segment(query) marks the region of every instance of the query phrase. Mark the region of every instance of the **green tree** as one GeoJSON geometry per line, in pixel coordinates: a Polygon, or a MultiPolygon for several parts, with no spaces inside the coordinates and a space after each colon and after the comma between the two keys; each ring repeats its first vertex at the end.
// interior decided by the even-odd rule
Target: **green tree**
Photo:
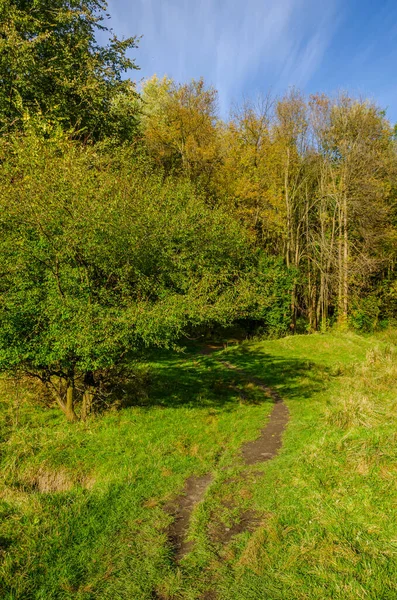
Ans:
{"type": "Polygon", "coordinates": [[[128,57],[128,51],[137,45],[137,37],[120,40],[113,34],[105,46],[98,44],[96,37],[99,32],[107,32],[104,22],[106,15],[106,3],[101,0],[0,0],[0,127],[4,131],[12,127],[20,127],[31,114],[40,114],[48,121],[60,121],[66,130],[72,130],[83,139],[99,139],[113,134],[115,126],[117,136],[130,135],[131,124],[136,122],[136,92],[131,80],[122,80],[122,72],[137,68],[134,61],[128,57]],[[120,109],[129,116],[125,131],[120,132],[120,109]]]}
{"type": "Polygon", "coordinates": [[[244,315],[251,302],[249,296],[249,278],[256,259],[247,235],[239,224],[220,210],[212,210],[195,194],[190,184],[153,174],[145,163],[142,168],[124,148],[110,158],[96,152],[95,146],[82,148],[62,137],[45,141],[33,136],[21,136],[2,144],[3,162],[0,190],[0,370],[23,372],[39,378],[50,389],[69,420],[86,416],[103,374],[122,362],[126,355],[143,346],[171,346],[189,327],[213,322],[226,323],[244,315]]]}

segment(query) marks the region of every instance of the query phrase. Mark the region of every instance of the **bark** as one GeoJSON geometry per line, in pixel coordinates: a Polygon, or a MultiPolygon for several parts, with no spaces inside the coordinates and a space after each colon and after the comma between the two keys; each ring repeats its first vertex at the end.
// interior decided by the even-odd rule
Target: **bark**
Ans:
{"type": "Polygon", "coordinates": [[[64,408],[64,410],[67,420],[71,422],[77,421],[77,417],[74,409],[75,397],[75,391],[74,382],[68,382],[68,386],[66,392],[66,402],[64,408]]]}
{"type": "Polygon", "coordinates": [[[83,397],[82,404],[81,418],[84,422],[92,411],[92,407],[95,394],[95,388],[90,387],[84,391],[83,397]]]}
{"type": "Polygon", "coordinates": [[[343,234],[342,221],[342,210],[339,206],[338,225],[339,232],[338,239],[338,321],[341,322],[343,318],[343,263],[342,255],[343,251],[342,244],[343,243],[342,238],[343,234]]]}
{"type": "Polygon", "coordinates": [[[84,381],[84,390],[82,403],[81,418],[82,420],[86,420],[92,410],[93,403],[96,391],[95,382],[93,373],[90,371],[85,374],[84,381]]]}
{"type": "Polygon", "coordinates": [[[285,253],[286,265],[288,269],[290,266],[291,239],[291,210],[289,194],[289,150],[287,150],[287,162],[284,174],[284,188],[286,208],[287,223],[286,246],[286,251],[285,253]]]}
{"type": "Polygon", "coordinates": [[[348,280],[348,261],[349,257],[348,246],[349,242],[348,231],[348,209],[346,192],[344,192],[340,203],[339,214],[339,227],[338,250],[338,321],[340,325],[344,325],[347,323],[348,311],[348,295],[349,291],[348,280]]]}
{"type": "Polygon", "coordinates": [[[307,287],[306,302],[309,325],[309,332],[313,332],[316,328],[314,315],[313,296],[313,291],[314,287],[312,284],[312,277],[311,260],[309,254],[310,241],[309,214],[309,210],[308,191],[306,186],[305,207],[305,239],[307,259],[307,272],[308,282],[307,287]]]}

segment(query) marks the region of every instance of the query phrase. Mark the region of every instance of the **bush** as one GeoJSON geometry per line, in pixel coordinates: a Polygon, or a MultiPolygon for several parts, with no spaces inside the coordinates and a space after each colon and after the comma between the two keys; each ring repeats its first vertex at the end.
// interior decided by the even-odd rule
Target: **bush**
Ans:
{"type": "Polygon", "coordinates": [[[365,332],[372,332],[377,329],[379,325],[380,307],[380,301],[378,297],[374,295],[370,295],[360,298],[355,298],[353,302],[349,317],[349,323],[354,329],[365,332]]]}

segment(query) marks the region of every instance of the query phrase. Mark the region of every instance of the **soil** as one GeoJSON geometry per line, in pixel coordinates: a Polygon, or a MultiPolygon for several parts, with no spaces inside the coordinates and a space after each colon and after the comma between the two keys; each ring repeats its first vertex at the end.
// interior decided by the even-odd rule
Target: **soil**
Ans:
{"type": "Polygon", "coordinates": [[[282,434],[286,427],[289,417],[289,413],[285,404],[281,401],[276,403],[270,416],[269,423],[262,429],[260,437],[256,440],[244,444],[242,451],[243,458],[246,465],[251,465],[269,460],[275,457],[282,445],[282,434]]]}
{"type": "Polygon", "coordinates": [[[192,542],[186,539],[189,527],[190,519],[193,509],[202,501],[206,491],[212,480],[212,474],[207,474],[200,477],[192,476],[186,480],[185,486],[182,494],[175,499],[172,503],[165,507],[166,512],[174,517],[174,521],[171,524],[168,530],[168,538],[171,545],[174,550],[174,557],[177,562],[190,551],[192,546],[192,542]]]}
{"type": "MultiPolygon", "coordinates": [[[[209,526],[208,531],[208,535],[212,542],[219,543],[225,546],[234,536],[247,531],[254,531],[260,524],[263,520],[263,516],[257,511],[249,509],[241,513],[229,527],[224,523],[219,521],[214,514],[209,526]]],[[[227,509],[227,502],[222,506],[227,509]]]]}
{"type": "MultiPolygon", "coordinates": [[[[241,451],[245,465],[249,466],[269,460],[276,456],[282,445],[282,435],[289,420],[289,411],[279,394],[258,378],[249,376],[241,369],[226,361],[220,360],[227,368],[235,370],[246,380],[262,389],[267,396],[273,399],[274,407],[269,418],[268,422],[262,430],[258,439],[244,444],[241,451]]],[[[206,491],[212,481],[212,475],[208,474],[200,477],[191,477],[186,481],[183,493],[179,496],[169,505],[164,509],[175,518],[168,530],[168,538],[174,550],[174,561],[178,562],[192,549],[192,542],[186,540],[191,516],[194,509],[203,499],[206,491]]],[[[255,510],[246,510],[239,515],[234,523],[229,528],[215,518],[209,526],[209,536],[213,541],[226,544],[236,535],[245,531],[253,531],[263,521],[263,517],[255,510]]],[[[201,350],[202,354],[210,354],[215,351],[223,349],[223,345],[215,344],[209,344],[201,350]]],[[[262,472],[257,471],[253,473],[242,473],[240,477],[246,479],[252,476],[263,476],[262,472]]],[[[204,596],[208,598],[217,596],[204,596]]]]}
{"type": "Polygon", "coordinates": [[[277,392],[265,384],[262,380],[255,377],[247,376],[244,371],[232,364],[226,361],[220,361],[228,368],[237,371],[251,383],[258,386],[264,391],[266,395],[271,397],[274,402],[274,407],[267,424],[262,430],[259,438],[243,445],[242,450],[242,454],[246,465],[251,465],[271,459],[276,456],[282,445],[282,435],[285,429],[289,419],[289,412],[287,407],[277,392]]]}
{"type": "Polygon", "coordinates": [[[211,590],[207,590],[201,597],[200,600],[216,600],[217,596],[215,591],[211,590]]]}

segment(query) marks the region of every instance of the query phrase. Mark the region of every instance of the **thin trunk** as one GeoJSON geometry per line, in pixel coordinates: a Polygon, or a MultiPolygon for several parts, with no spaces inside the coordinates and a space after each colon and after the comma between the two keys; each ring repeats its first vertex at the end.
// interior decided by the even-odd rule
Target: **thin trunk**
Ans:
{"type": "Polygon", "coordinates": [[[66,417],[68,421],[73,422],[77,420],[77,417],[74,409],[75,395],[75,391],[74,382],[70,381],[67,388],[66,393],[66,402],[64,410],[66,417]]]}
{"type": "Polygon", "coordinates": [[[93,403],[96,391],[94,375],[92,371],[85,372],[84,381],[84,389],[82,405],[81,418],[82,420],[86,420],[92,410],[93,403]]]}
{"type": "Polygon", "coordinates": [[[342,238],[343,234],[342,217],[342,209],[343,208],[339,207],[338,216],[338,321],[341,322],[342,321],[343,309],[343,271],[342,248],[342,238]]]}
{"type": "Polygon", "coordinates": [[[296,298],[296,294],[297,286],[295,280],[294,282],[291,294],[291,317],[292,321],[290,327],[292,332],[295,333],[297,316],[296,298]]]}
{"type": "Polygon", "coordinates": [[[325,260],[327,244],[326,225],[325,219],[326,211],[326,206],[324,206],[324,200],[322,198],[320,208],[320,218],[321,234],[320,255],[319,259],[320,269],[320,290],[318,302],[319,308],[317,314],[317,319],[322,331],[326,331],[327,319],[328,316],[326,308],[326,271],[325,260]]]}
{"type": "Polygon", "coordinates": [[[82,403],[81,418],[84,422],[90,414],[92,410],[93,402],[95,394],[95,388],[93,387],[87,387],[84,392],[82,403]]]}
{"type": "Polygon", "coordinates": [[[308,313],[309,328],[309,332],[313,332],[315,330],[314,319],[312,296],[313,296],[312,279],[311,266],[311,262],[309,254],[310,239],[309,230],[309,209],[308,190],[306,184],[305,205],[305,240],[307,260],[307,269],[308,281],[306,298],[306,302],[308,313]]]}
{"type": "Polygon", "coordinates": [[[308,314],[309,328],[309,332],[313,332],[313,324],[312,301],[312,287],[311,278],[310,261],[311,260],[307,259],[307,266],[308,278],[307,291],[306,302],[308,314]]]}
{"type": "Polygon", "coordinates": [[[321,329],[324,333],[327,329],[328,305],[328,294],[327,277],[325,273],[323,275],[324,282],[323,280],[323,289],[322,310],[322,316],[321,329]]]}
{"type": "Polygon", "coordinates": [[[287,151],[287,162],[284,175],[284,186],[286,207],[287,221],[286,251],[286,264],[288,268],[290,265],[291,239],[291,211],[289,193],[289,148],[287,151]]]}
{"type": "Polygon", "coordinates": [[[347,322],[348,312],[348,215],[347,198],[345,193],[344,197],[343,212],[344,213],[343,218],[344,233],[343,242],[343,316],[344,322],[347,322]]]}
{"type": "Polygon", "coordinates": [[[320,287],[318,300],[317,307],[317,321],[320,325],[320,322],[322,331],[326,326],[326,316],[327,316],[324,312],[325,302],[324,304],[325,286],[325,280],[323,271],[321,269],[320,274],[320,287]]]}

